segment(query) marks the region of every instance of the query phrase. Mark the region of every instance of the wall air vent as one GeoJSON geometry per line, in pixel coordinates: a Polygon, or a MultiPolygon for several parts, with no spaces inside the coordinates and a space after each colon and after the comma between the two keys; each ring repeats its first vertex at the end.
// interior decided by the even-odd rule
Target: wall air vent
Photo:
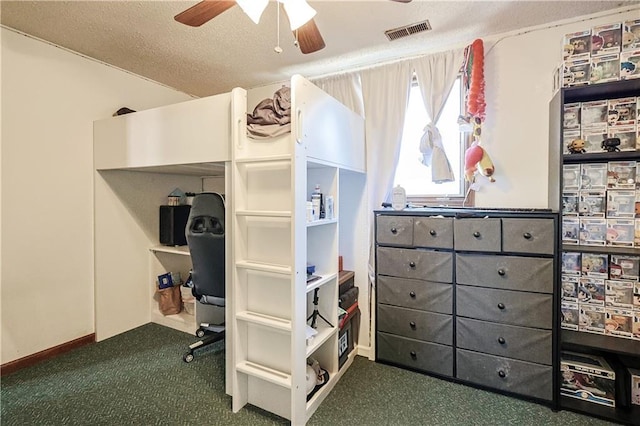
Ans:
{"type": "Polygon", "coordinates": [[[390,41],[409,36],[418,33],[426,31],[433,29],[432,28],[428,20],[420,22],[397,28],[388,30],[385,31],[385,34],[390,41]]]}

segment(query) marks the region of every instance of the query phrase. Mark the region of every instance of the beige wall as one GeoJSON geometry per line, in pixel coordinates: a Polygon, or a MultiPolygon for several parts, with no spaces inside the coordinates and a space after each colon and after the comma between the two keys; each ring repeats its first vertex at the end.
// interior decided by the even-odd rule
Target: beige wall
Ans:
{"type": "Polygon", "coordinates": [[[563,38],[565,34],[589,28],[595,25],[611,23],[639,18],[640,9],[608,16],[601,14],[580,23],[585,17],[552,28],[535,30],[521,35],[505,35],[485,40],[485,69],[487,106],[485,123],[483,127],[483,142],[496,166],[495,183],[487,183],[476,193],[476,205],[483,207],[513,207],[548,208],[549,142],[549,102],[552,97],[553,69],[560,64],[563,38]]]}
{"type": "Polygon", "coordinates": [[[107,117],[122,106],[140,110],[187,100],[190,96],[133,75],[2,28],[1,33],[2,138],[1,175],[2,210],[1,215],[1,363],[5,363],[72,340],[94,332],[93,235],[93,121],[107,117]]]}

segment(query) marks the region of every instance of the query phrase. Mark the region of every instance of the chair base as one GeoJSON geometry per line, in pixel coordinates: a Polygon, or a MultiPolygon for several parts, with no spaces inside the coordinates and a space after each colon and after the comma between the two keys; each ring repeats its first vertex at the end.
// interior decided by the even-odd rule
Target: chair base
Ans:
{"type": "Polygon", "coordinates": [[[200,327],[196,333],[197,337],[203,337],[189,346],[189,351],[183,355],[183,361],[187,363],[193,361],[195,355],[194,350],[199,349],[215,343],[224,339],[225,335],[225,331],[223,327],[221,331],[211,332],[206,328],[200,327]]]}

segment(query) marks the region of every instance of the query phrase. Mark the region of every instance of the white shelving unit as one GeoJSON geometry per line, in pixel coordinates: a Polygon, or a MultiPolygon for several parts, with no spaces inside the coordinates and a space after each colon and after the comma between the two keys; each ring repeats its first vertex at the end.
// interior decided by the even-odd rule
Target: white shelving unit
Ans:
{"type": "MultiPolygon", "coordinates": [[[[341,248],[339,233],[340,215],[362,215],[364,202],[347,212],[340,209],[340,196],[362,200],[365,191],[364,162],[364,120],[300,76],[294,76],[291,81],[292,97],[292,133],[268,140],[252,140],[246,136],[244,118],[233,124],[233,138],[231,184],[234,197],[231,210],[231,221],[234,238],[232,266],[233,284],[233,379],[232,392],[234,413],[249,403],[286,418],[296,425],[305,423],[335,385],[352,360],[354,353],[344,368],[338,368],[338,258],[341,248]],[[306,223],[306,204],[317,183],[325,195],[333,195],[337,217],[306,223]],[[330,375],[330,381],[317,391],[309,402],[306,397],[306,364],[308,356],[315,358],[330,375]],[[306,321],[314,310],[313,295],[318,290],[318,310],[329,323],[317,318],[317,334],[307,346],[306,321]],[[307,261],[313,264],[321,278],[307,285],[306,278],[307,261]],[[356,184],[351,187],[357,194],[345,194],[341,189],[342,179],[348,189],[350,176],[357,176],[356,184]]],[[[234,106],[237,117],[246,110],[246,103],[234,106]]]]}

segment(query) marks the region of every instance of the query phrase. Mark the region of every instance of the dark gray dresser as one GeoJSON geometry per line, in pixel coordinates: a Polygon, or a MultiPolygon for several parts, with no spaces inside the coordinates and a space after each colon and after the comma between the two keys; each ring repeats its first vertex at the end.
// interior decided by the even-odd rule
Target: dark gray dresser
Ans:
{"type": "Polygon", "coordinates": [[[558,214],[547,210],[499,210],[422,208],[399,211],[390,210],[376,210],[376,359],[382,362],[550,404],[557,405],[558,334],[556,289],[558,280],[558,214]]]}

